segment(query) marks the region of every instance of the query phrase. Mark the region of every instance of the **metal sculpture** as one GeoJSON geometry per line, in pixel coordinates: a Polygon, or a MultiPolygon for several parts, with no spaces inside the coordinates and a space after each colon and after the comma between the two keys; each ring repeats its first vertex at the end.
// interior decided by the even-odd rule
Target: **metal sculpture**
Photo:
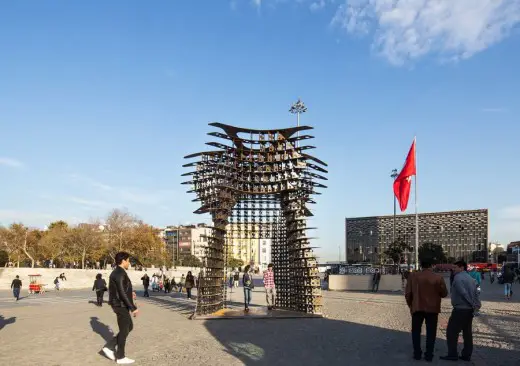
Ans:
{"type": "Polygon", "coordinates": [[[187,155],[187,159],[198,158],[198,160],[184,165],[184,167],[196,167],[195,171],[182,175],[192,176],[192,180],[182,183],[193,186],[189,193],[196,193],[201,206],[195,213],[199,214],[210,213],[213,221],[213,234],[208,237],[203,269],[199,275],[196,315],[209,315],[225,307],[227,295],[227,270],[226,265],[229,245],[233,238],[272,238],[272,261],[274,265],[277,293],[276,304],[278,308],[313,314],[322,314],[322,299],[316,258],[310,245],[311,238],[306,235],[307,231],[315,228],[307,227],[306,218],[313,215],[307,205],[315,203],[311,196],[318,193],[315,188],[327,188],[316,180],[327,180],[316,172],[327,173],[324,162],[303,152],[316,148],[312,146],[297,146],[303,141],[314,137],[309,135],[300,135],[301,131],[312,130],[307,126],[275,130],[258,130],[235,127],[219,123],[208,124],[224,132],[211,132],[207,134],[224,140],[229,144],[218,142],[208,142],[216,150],[187,155]]]}

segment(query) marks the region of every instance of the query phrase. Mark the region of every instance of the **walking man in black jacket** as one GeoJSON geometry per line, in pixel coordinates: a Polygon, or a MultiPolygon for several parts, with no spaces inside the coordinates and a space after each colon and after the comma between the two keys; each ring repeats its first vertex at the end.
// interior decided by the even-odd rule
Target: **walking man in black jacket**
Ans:
{"type": "Polygon", "coordinates": [[[20,290],[22,286],[22,283],[18,275],[17,275],[15,279],[12,282],[11,287],[13,291],[13,294],[17,301],[19,300],[20,290]]]}
{"type": "Polygon", "coordinates": [[[135,295],[132,288],[132,284],[126,272],[130,263],[129,259],[130,255],[125,252],[118,252],[115,257],[116,267],[111,274],[109,280],[109,305],[111,305],[114,312],[116,313],[119,331],[116,337],[107,343],[102,350],[108,359],[115,360],[117,364],[130,364],[136,362],[130,359],[125,356],[125,348],[126,340],[133,327],[131,315],[137,317],[138,310],[134,303],[135,295]]]}

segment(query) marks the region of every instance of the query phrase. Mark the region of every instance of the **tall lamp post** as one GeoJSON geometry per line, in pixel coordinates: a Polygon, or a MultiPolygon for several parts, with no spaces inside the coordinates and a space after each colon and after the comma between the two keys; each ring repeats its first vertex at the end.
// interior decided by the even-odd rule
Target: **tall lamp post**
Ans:
{"type": "MultiPolygon", "coordinates": [[[[393,242],[395,242],[395,232],[396,214],[396,197],[394,193],[393,196],[393,242]]],[[[394,181],[395,183],[395,180],[397,177],[398,176],[397,169],[393,169],[391,173],[391,177],[394,181]]]]}
{"type": "MultiPolygon", "coordinates": [[[[300,127],[300,115],[301,113],[305,113],[307,110],[307,108],[300,98],[298,98],[297,102],[292,105],[289,110],[290,113],[298,115],[297,116],[297,127],[300,127]]],[[[297,133],[297,137],[299,137],[299,130],[297,133]]],[[[296,146],[298,146],[298,142],[297,140],[296,146]]]]}

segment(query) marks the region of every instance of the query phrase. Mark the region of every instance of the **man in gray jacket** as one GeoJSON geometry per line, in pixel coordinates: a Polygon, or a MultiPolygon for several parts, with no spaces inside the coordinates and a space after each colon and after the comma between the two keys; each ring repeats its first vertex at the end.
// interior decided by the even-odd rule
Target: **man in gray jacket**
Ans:
{"type": "Polygon", "coordinates": [[[447,336],[448,356],[439,357],[443,360],[454,361],[462,360],[470,362],[473,348],[472,324],[474,313],[480,309],[481,305],[474,279],[467,273],[467,265],[463,260],[455,263],[454,273],[455,274],[451,291],[451,300],[453,308],[447,327],[447,336]],[[464,347],[459,358],[457,348],[458,338],[461,331],[463,332],[464,347]]]}

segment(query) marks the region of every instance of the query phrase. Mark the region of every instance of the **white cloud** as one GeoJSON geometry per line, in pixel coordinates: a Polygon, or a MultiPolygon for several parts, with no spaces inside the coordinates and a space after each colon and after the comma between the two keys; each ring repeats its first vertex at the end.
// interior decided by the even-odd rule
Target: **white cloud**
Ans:
{"type": "Polygon", "coordinates": [[[515,205],[517,206],[512,206],[506,207],[500,210],[499,212],[499,216],[501,219],[518,221],[519,228],[520,226],[520,205],[515,205]]]}
{"type": "Polygon", "coordinates": [[[258,8],[261,8],[262,2],[262,0],[252,0],[252,4],[258,8]]]}
{"type": "Polygon", "coordinates": [[[4,157],[0,157],[0,165],[2,165],[14,168],[20,168],[24,166],[25,165],[21,162],[15,159],[4,157]]]}
{"type": "Polygon", "coordinates": [[[488,113],[502,113],[507,112],[507,109],[505,108],[484,108],[480,111],[488,113]]]}
{"type": "Polygon", "coordinates": [[[484,50],[508,36],[514,26],[520,23],[520,1],[516,0],[347,0],[338,9],[331,23],[351,33],[368,33],[370,29],[375,28],[373,47],[376,52],[386,58],[394,65],[399,65],[429,54],[435,54],[451,60],[466,59],[484,50]]]}
{"type": "Polygon", "coordinates": [[[311,2],[310,9],[312,11],[316,11],[320,10],[324,8],[326,4],[325,0],[318,0],[320,1],[316,1],[312,3],[311,2]]]}
{"type": "Polygon", "coordinates": [[[9,225],[14,222],[21,222],[27,225],[33,225],[37,222],[39,223],[52,221],[55,217],[53,215],[45,213],[29,211],[23,211],[4,209],[0,209],[0,225],[9,225]]]}
{"type": "Polygon", "coordinates": [[[109,185],[103,183],[92,179],[87,177],[82,176],[77,174],[69,174],[69,178],[70,178],[74,181],[78,181],[99,189],[107,191],[109,191],[113,189],[113,187],[109,185]]]}
{"type": "Polygon", "coordinates": [[[91,200],[78,197],[72,197],[66,197],[66,200],[75,203],[90,207],[102,207],[107,206],[107,203],[103,201],[91,200]]]}

